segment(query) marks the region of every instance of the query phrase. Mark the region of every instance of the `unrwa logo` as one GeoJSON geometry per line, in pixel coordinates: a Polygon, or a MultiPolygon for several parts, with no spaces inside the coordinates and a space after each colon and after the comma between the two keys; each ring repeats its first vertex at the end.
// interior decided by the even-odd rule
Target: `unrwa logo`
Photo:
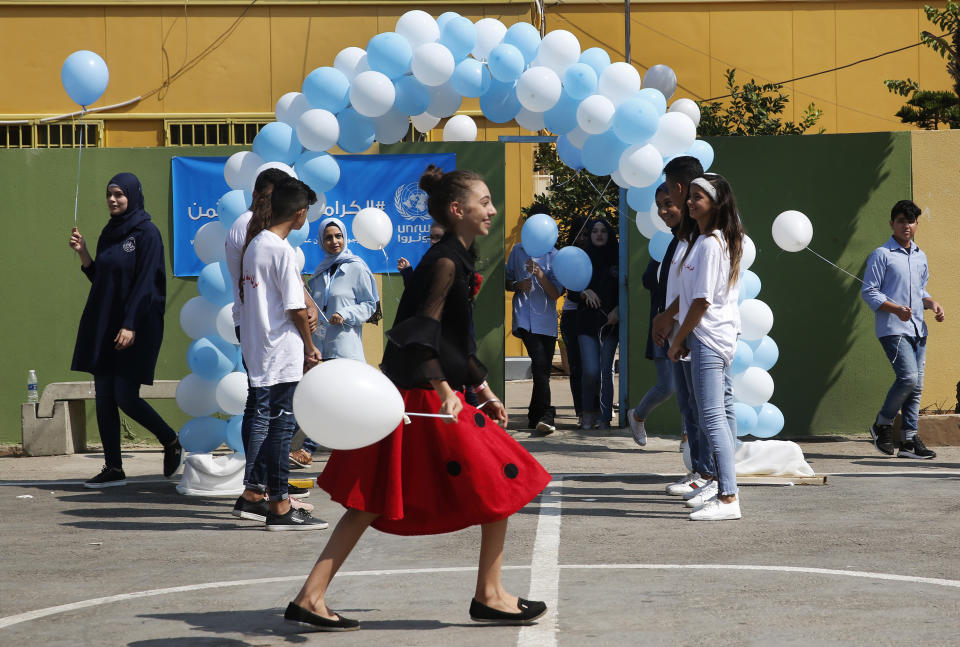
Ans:
{"type": "Polygon", "coordinates": [[[427,207],[427,195],[419,186],[418,182],[411,182],[399,186],[396,191],[394,201],[397,212],[404,218],[408,220],[431,220],[427,207]]]}

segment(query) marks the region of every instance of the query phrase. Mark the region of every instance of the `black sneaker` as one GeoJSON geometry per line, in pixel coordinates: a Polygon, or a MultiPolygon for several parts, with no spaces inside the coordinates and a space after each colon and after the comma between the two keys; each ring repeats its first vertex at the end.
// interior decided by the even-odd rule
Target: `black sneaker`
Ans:
{"type": "Polygon", "coordinates": [[[917,435],[911,439],[903,442],[898,452],[897,456],[901,458],[928,459],[932,459],[936,457],[936,453],[926,447],[917,435]]]}
{"type": "Polygon", "coordinates": [[[313,517],[308,513],[302,510],[291,508],[287,513],[280,515],[267,512],[265,530],[272,531],[293,531],[320,530],[328,528],[328,522],[313,517]]]}
{"type": "Polygon", "coordinates": [[[84,482],[84,487],[94,489],[109,487],[122,486],[127,484],[124,471],[121,469],[104,466],[102,471],[96,476],[84,482]]]}
{"type": "Polygon", "coordinates": [[[291,484],[288,487],[288,496],[294,496],[298,498],[307,498],[310,494],[310,489],[298,487],[291,484]]]}
{"type": "Polygon", "coordinates": [[[183,462],[183,450],[178,440],[174,440],[170,445],[164,446],[163,469],[164,477],[169,478],[173,476],[180,468],[183,462]]]}
{"type": "Polygon", "coordinates": [[[893,438],[893,432],[892,425],[882,425],[874,423],[869,429],[873,443],[877,450],[883,454],[888,456],[892,456],[896,448],[893,438]]]}
{"type": "Polygon", "coordinates": [[[233,516],[240,518],[261,522],[265,522],[269,511],[269,505],[266,499],[254,502],[249,501],[242,496],[239,496],[232,511],[233,516]]]}

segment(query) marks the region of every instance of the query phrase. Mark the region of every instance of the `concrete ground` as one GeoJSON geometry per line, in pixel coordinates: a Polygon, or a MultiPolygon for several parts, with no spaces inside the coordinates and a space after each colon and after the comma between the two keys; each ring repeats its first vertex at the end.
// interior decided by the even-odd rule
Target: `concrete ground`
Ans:
{"type": "MultiPolygon", "coordinates": [[[[829,478],[826,486],[742,486],[742,521],[691,523],[678,498],[665,496],[663,486],[683,471],[675,438],[655,437],[640,450],[623,430],[583,432],[573,429],[572,410],[560,407],[560,430],[545,438],[512,431],[554,476],[554,483],[511,520],[504,564],[505,585],[520,596],[547,600],[552,610],[536,625],[527,628],[474,626],[466,613],[473,590],[479,531],[475,528],[448,535],[404,538],[368,531],[329,591],[330,606],[362,622],[362,631],[344,634],[300,633],[281,619],[330,532],[265,533],[260,525],[231,517],[232,498],[182,497],[159,475],[161,452],[153,447],[125,450],[128,486],[98,491],[84,489],[81,482],[100,470],[102,454],[30,458],[0,457],[0,645],[123,645],[248,646],[296,644],[391,645],[796,645],[957,644],[960,625],[960,561],[956,546],[960,522],[960,447],[940,447],[933,462],[884,458],[862,439],[800,443],[810,465],[829,478]]],[[[507,400],[513,420],[522,420],[530,383],[510,383],[507,400]]],[[[307,500],[317,506],[315,515],[335,523],[343,510],[315,488],[307,500]]],[[[321,456],[314,466],[292,474],[314,476],[323,468],[321,456]]],[[[555,381],[555,398],[567,393],[563,381],[555,381]]]]}

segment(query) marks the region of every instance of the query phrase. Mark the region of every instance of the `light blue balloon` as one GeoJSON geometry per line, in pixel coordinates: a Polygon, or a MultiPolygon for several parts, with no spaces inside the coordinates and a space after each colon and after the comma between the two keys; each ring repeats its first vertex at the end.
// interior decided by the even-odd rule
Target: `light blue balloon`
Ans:
{"type": "Polygon", "coordinates": [[[439,29],[442,30],[449,20],[458,17],[462,17],[459,13],[451,11],[447,11],[440,15],[436,20],[439,29]]]}
{"type": "Polygon", "coordinates": [[[263,127],[255,137],[253,143],[253,151],[267,162],[276,161],[289,165],[295,161],[303,149],[294,129],[288,124],[281,122],[272,122],[263,127]]]}
{"type": "Polygon", "coordinates": [[[758,422],[758,415],[756,410],[745,403],[735,402],[734,409],[737,427],[737,431],[736,435],[739,437],[748,435],[753,433],[757,426],[758,422]]]}
{"type": "Polygon", "coordinates": [[[553,133],[559,135],[564,135],[576,129],[578,125],[577,118],[577,111],[580,101],[573,98],[563,90],[560,98],[556,104],[544,113],[544,119],[545,127],[553,133]]]}
{"type": "Polygon", "coordinates": [[[516,117],[522,107],[516,95],[516,83],[501,83],[494,80],[487,91],[479,100],[481,110],[486,118],[494,123],[507,123],[516,117]]]}
{"type": "Polygon", "coordinates": [[[756,298],[761,289],[761,282],[758,276],[753,272],[749,270],[744,270],[741,274],[739,282],[739,301],[741,304],[744,300],[756,298]]]}
{"type": "Polygon", "coordinates": [[[514,24],[507,29],[502,42],[515,46],[522,53],[525,63],[528,64],[533,61],[537,54],[541,40],[539,32],[531,23],[520,22],[514,24]]]}
{"type": "Polygon", "coordinates": [[[487,63],[490,73],[494,79],[503,82],[512,82],[519,79],[524,70],[525,64],[523,53],[516,46],[506,43],[501,43],[490,52],[487,63]]]}
{"type": "Polygon", "coordinates": [[[736,349],[731,368],[733,374],[738,374],[743,372],[753,364],[754,358],[754,353],[752,348],[742,340],[738,340],[736,349]]]}
{"type": "Polygon", "coordinates": [[[300,247],[309,237],[311,224],[309,221],[305,221],[304,225],[300,229],[292,230],[288,235],[286,240],[294,248],[300,247]]]}
{"type": "Polygon", "coordinates": [[[654,88],[642,88],[636,96],[636,98],[643,99],[649,102],[657,111],[659,117],[666,113],[667,104],[664,95],[658,90],[654,88]]]}
{"type": "Polygon", "coordinates": [[[319,67],[308,74],[302,85],[302,92],[306,97],[309,103],[315,108],[323,109],[335,114],[339,112],[349,104],[349,92],[350,86],[348,78],[339,70],[332,67],[319,67]]]}
{"type": "Polygon", "coordinates": [[[565,135],[558,137],[556,148],[557,153],[560,159],[568,167],[574,170],[578,170],[583,168],[581,156],[581,150],[575,146],[565,135]]]}
{"type": "Polygon", "coordinates": [[[583,164],[587,171],[598,176],[604,176],[609,175],[618,168],[620,157],[628,146],[618,138],[611,129],[602,134],[590,136],[585,142],[581,150],[583,164]]]}
{"type": "Polygon", "coordinates": [[[780,433],[784,427],[785,421],[783,414],[778,407],[768,402],[757,408],[758,417],[756,428],[751,432],[754,437],[761,438],[770,438],[780,433]]]}
{"type": "Polygon", "coordinates": [[[594,68],[587,64],[578,62],[571,65],[565,70],[563,80],[563,87],[565,92],[574,99],[581,100],[595,93],[598,85],[598,76],[594,68]]]}
{"type": "Polygon", "coordinates": [[[549,215],[541,214],[533,214],[526,219],[521,230],[521,243],[524,250],[530,257],[536,257],[546,253],[552,249],[556,243],[558,236],[558,228],[556,223],[549,215]]]}
{"type": "Polygon", "coordinates": [[[630,187],[627,192],[627,200],[629,207],[635,211],[642,212],[649,212],[655,200],[655,193],[659,183],[642,188],[636,187],[630,187]]]}
{"type": "Polygon", "coordinates": [[[621,103],[616,109],[612,123],[612,129],[622,141],[632,145],[645,144],[655,133],[659,125],[659,115],[655,107],[643,98],[632,98],[621,103]]]}
{"type": "Polygon", "coordinates": [[[233,301],[233,293],[231,276],[224,261],[207,264],[198,275],[198,290],[200,295],[216,306],[222,306],[233,301]]]}
{"type": "Polygon", "coordinates": [[[217,213],[221,221],[228,230],[237,218],[249,209],[252,200],[248,201],[246,192],[242,190],[232,190],[221,196],[217,204],[217,213]]]}
{"type": "Polygon", "coordinates": [[[707,171],[712,165],[715,158],[715,154],[711,145],[705,141],[697,139],[691,146],[686,153],[686,155],[693,156],[699,160],[704,171],[707,171]]]}
{"type": "Polygon", "coordinates": [[[477,36],[477,31],[473,22],[461,15],[450,19],[441,27],[439,42],[448,48],[453,55],[455,60],[460,60],[466,57],[473,49],[476,44],[477,36]]]}
{"type": "Polygon", "coordinates": [[[82,107],[88,106],[96,102],[103,94],[108,85],[109,79],[109,72],[105,61],[96,53],[86,50],[82,50],[71,53],[64,62],[61,71],[61,82],[68,96],[76,103],[82,107]]]}
{"type": "Polygon", "coordinates": [[[395,82],[396,96],[394,106],[402,113],[406,115],[419,115],[426,111],[430,101],[430,95],[428,87],[412,76],[402,76],[395,82]]]}
{"type": "Polygon", "coordinates": [[[472,58],[466,58],[457,64],[450,81],[453,88],[463,97],[477,98],[483,95],[489,88],[492,80],[489,69],[481,62],[472,58]]]}
{"type": "Polygon", "coordinates": [[[649,241],[648,248],[651,258],[659,262],[663,260],[666,250],[673,238],[672,234],[669,234],[658,230],[649,241]]]}
{"type": "Polygon", "coordinates": [[[611,61],[609,55],[604,49],[598,47],[594,47],[583,51],[578,61],[589,65],[593,68],[599,78],[604,69],[610,65],[611,61]]]}
{"type": "Polygon", "coordinates": [[[361,115],[352,108],[346,108],[336,115],[340,128],[340,134],[337,144],[341,149],[349,153],[362,153],[373,145],[375,137],[375,126],[373,120],[361,115]]]}
{"type": "Polygon", "coordinates": [[[407,73],[410,69],[413,53],[412,48],[408,40],[396,32],[383,32],[371,38],[367,45],[367,61],[370,69],[382,73],[391,79],[396,79],[407,73]]]}
{"type": "Polygon", "coordinates": [[[338,183],[340,176],[340,166],[333,156],[325,152],[305,151],[297,160],[294,165],[294,170],[301,181],[307,184],[318,194],[327,192],[338,183]]]}
{"type": "Polygon", "coordinates": [[[228,342],[218,335],[195,340],[188,346],[186,357],[188,365],[193,373],[206,380],[217,381],[232,371],[236,361],[236,347],[228,342]]]}
{"type": "Polygon", "coordinates": [[[223,420],[209,416],[203,416],[188,420],[179,431],[179,441],[184,450],[194,454],[211,453],[226,441],[227,422],[223,420]]]}
{"type": "Polygon", "coordinates": [[[769,336],[765,336],[759,342],[756,348],[753,352],[753,365],[768,371],[775,365],[779,357],[779,348],[773,339],[769,336]]]}
{"type": "Polygon", "coordinates": [[[564,288],[574,291],[582,291],[588,286],[592,277],[592,263],[586,252],[581,248],[573,246],[568,246],[560,249],[553,259],[553,272],[564,288]]]}
{"type": "Polygon", "coordinates": [[[227,421],[226,430],[226,444],[237,453],[240,455],[245,455],[242,439],[242,427],[243,415],[234,415],[227,421]]]}

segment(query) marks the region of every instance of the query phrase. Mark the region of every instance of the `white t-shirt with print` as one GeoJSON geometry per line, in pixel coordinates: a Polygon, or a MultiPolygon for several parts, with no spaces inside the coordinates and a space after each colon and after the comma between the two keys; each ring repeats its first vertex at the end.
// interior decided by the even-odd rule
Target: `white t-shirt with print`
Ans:
{"type": "MultiPolygon", "coordinates": [[[[688,242],[684,240],[678,240],[669,268],[665,268],[661,265],[661,271],[668,271],[666,290],[665,307],[669,308],[675,300],[678,300],[680,289],[680,281],[679,276],[680,264],[688,246],[688,242]]],[[[673,341],[679,326],[677,321],[675,322],[671,331],[668,336],[668,347],[673,341]]]]}
{"type": "Polygon", "coordinates": [[[241,347],[251,386],[260,387],[299,381],[302,377],[304,354],[303,341],[288,311],[305,308],[303,283],[299,272],[295,250],[282,238],[268,229],[256,236],[247,248],[243,265],[243,281],[244,299],[239,309],[239,322],[241,337],[241,347]]]}
{"type": "Polygon", "coordinates": [[[252,212],[248,209],[233,223],[225,240],[225,251],[226,263],[231,276],[234,300],[232,309],[233,321],[235,327],[239,325],[239,309],[240,303],[238,282],[240,277],[243,248],[249,224],[252,218],[252,212]]]}
{"type": "Polygon", "coordinates": [[[730,269],[730,259],[726,244],[720,231],[716,230],[710,234],[699,236],[679,271],[679,305],[678,320],[683,323],[694,299],[707,299],[709,306],[693,333],[701,343],[721,354],[728,363],[732,363],[740,330],[740,321],[738,301],[738,282],[728,285],[730,269]]]}

